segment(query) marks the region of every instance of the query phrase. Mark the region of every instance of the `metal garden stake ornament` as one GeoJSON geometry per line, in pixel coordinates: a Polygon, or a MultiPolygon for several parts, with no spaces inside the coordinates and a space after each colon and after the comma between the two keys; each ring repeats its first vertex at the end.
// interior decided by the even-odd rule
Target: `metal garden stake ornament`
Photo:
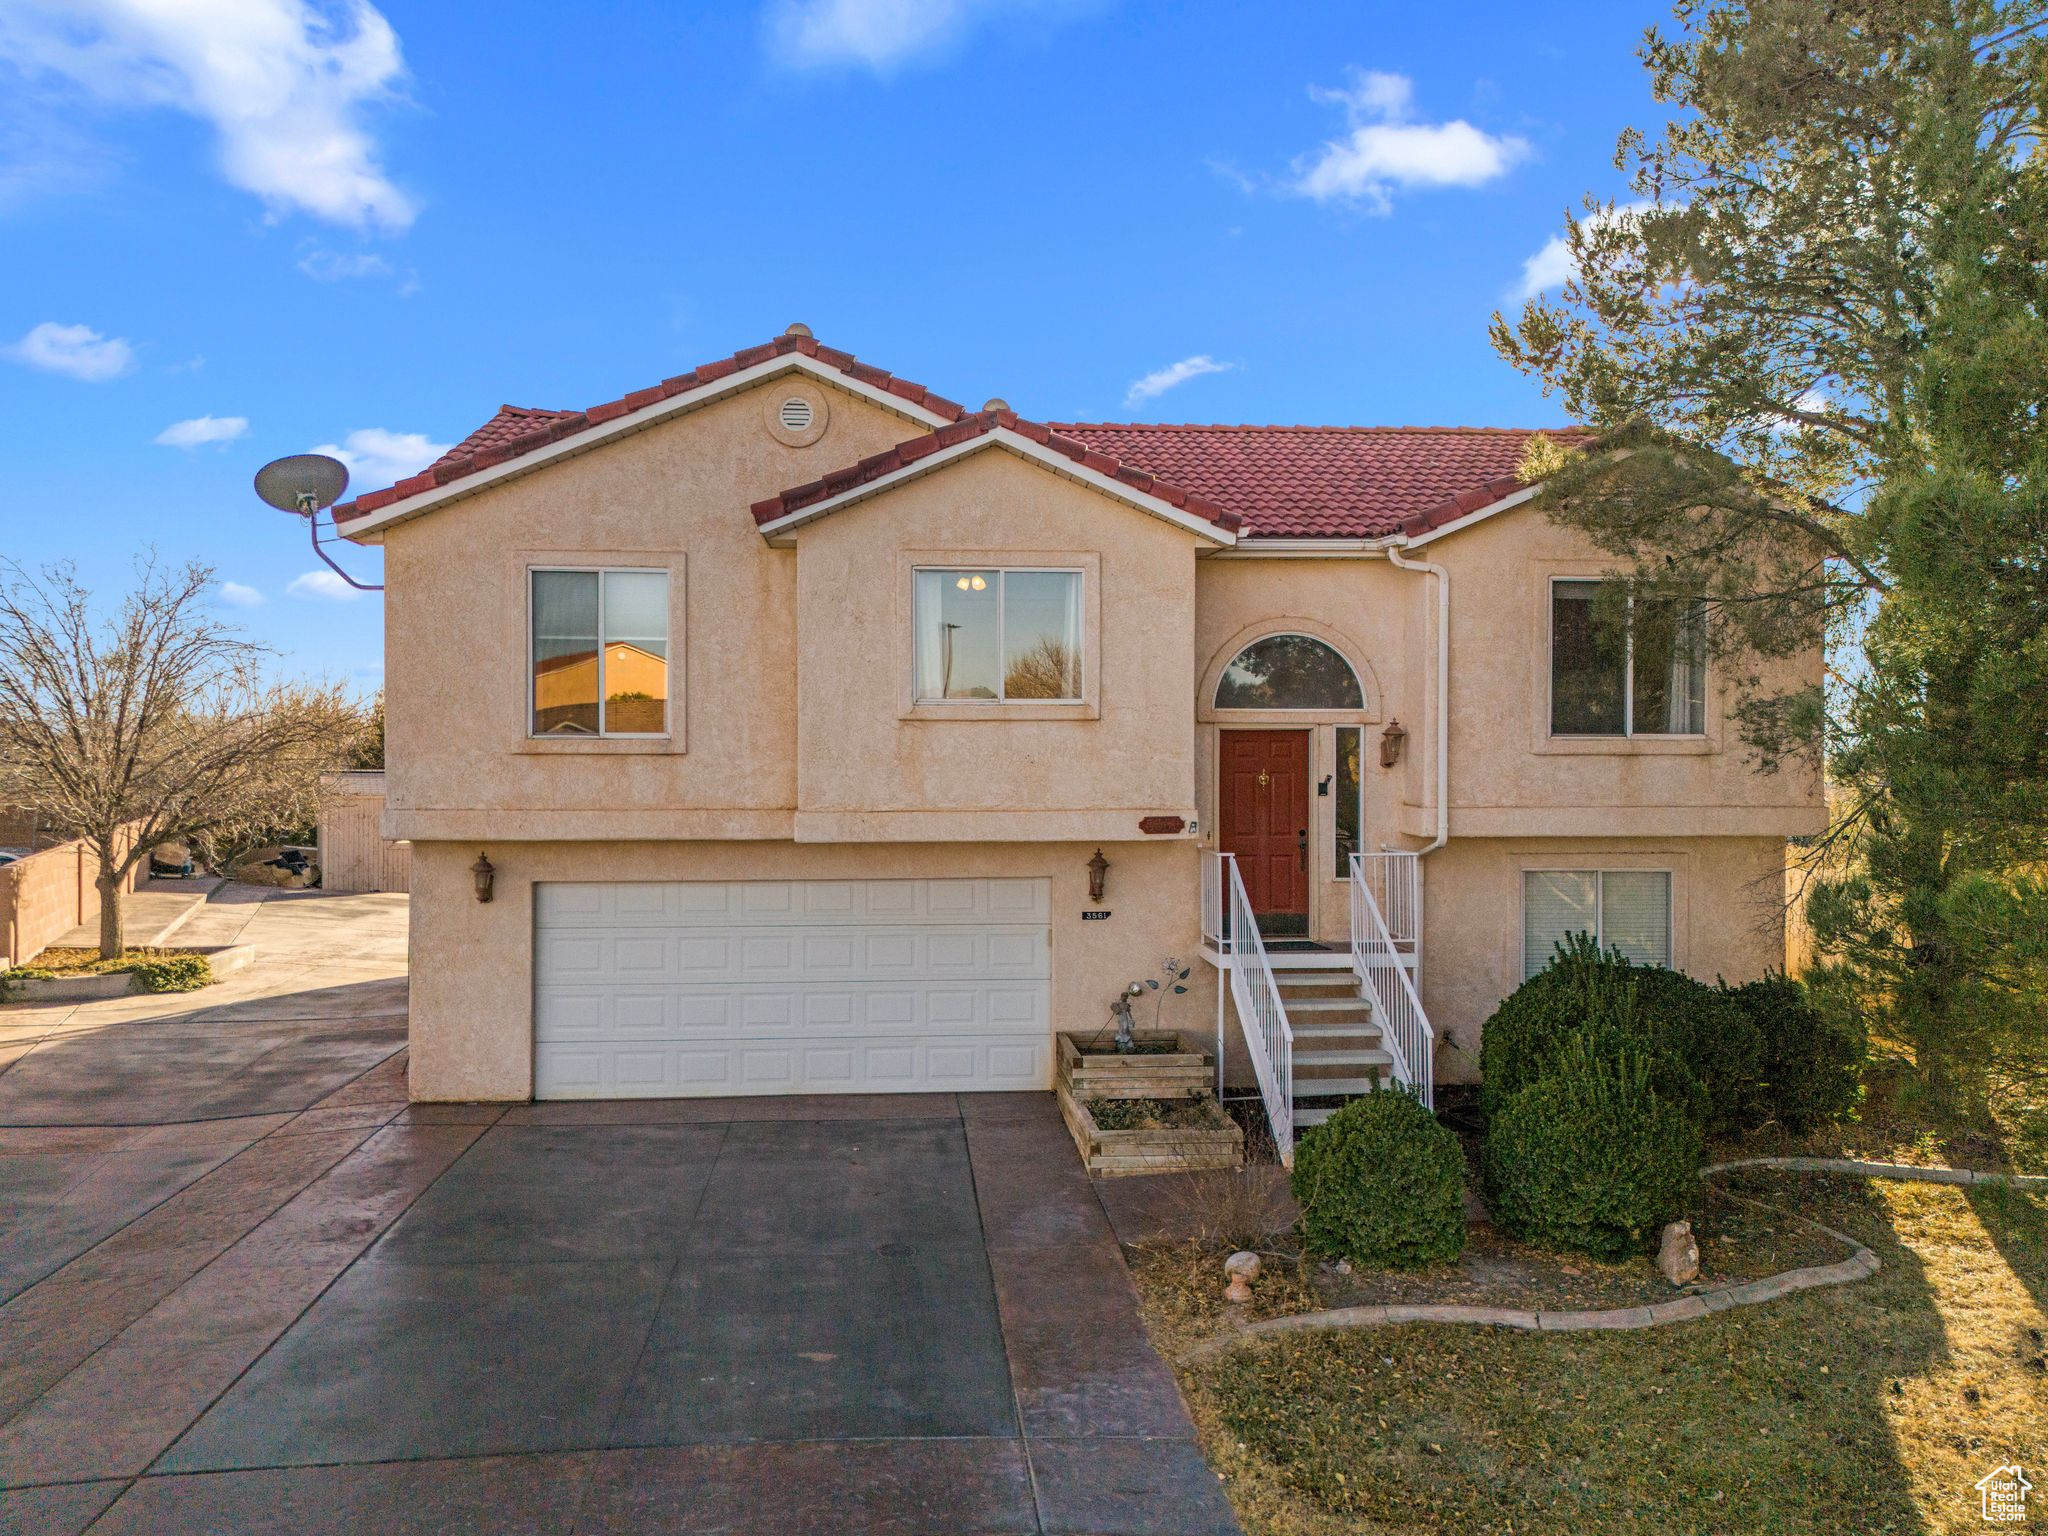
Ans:
{"type": "Polygon", "coordinates": [[[1189,990],[1186,984],[1192,968],[1184,965],[1178,957],[1168,957],[1163,961],[1160,977],[1130,984],[1111,1005],[1116,1022],[1114,1048],[1120,1054],[1130,1054],[1135,1050],[1133,1000],[1143,997],[1148,990],[1159,994],[1155,1006],[1154,1029],[1160,1029],[1166,996],[1184,994],[1189,990]]]}

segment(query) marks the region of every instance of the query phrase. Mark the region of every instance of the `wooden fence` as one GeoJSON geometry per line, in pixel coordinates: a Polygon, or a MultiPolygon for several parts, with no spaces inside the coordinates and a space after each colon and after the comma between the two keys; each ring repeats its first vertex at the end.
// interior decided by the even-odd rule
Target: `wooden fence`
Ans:
{"type": "Polygon", "coordinates": [[[322,888],[332,892],[406,892],[409,888],[410,844],[383,839],[380,826],[384,797],[384,774],[376,771],[347,771],[324,774],[321,781],[318,841],[322,888]]]}

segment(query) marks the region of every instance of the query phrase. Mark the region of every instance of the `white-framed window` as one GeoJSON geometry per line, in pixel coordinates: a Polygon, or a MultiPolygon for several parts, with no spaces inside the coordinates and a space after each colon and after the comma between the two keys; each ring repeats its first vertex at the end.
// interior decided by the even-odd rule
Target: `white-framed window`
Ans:
{"type": "Polygon", "coordinates": [[[536,568],[529,572],[530,734],[539,737],[659,737],[668,733],[669,669],[669,574],[664,569],[536,568]]]}
{"type": "Polygon", "coordinates": [[[1615,949],[1635,963],[1668,967],[1672,962],[1672,876],[1669,870],[1528,870],[1524,872],[1523,978],[1532,977],[1549,963],[1558,945],[1574,934],[1589,934],[1602,949],[1615,949]]]}
{"type": "Polygon", "coordinates": [[[1339,726],[1334,729],[1335,764],[1333,816],[1334,848],[1334,879],[1345,880],[1350,877],[1352,855],[1362,851],[1364,727],[1339,726]]]}
{"type": "Polygon", "coordinates": [[[1553,736],[1685,736],[1705,733],[1706,610],[1704,600],[1624,597],[1607,581],[1556,577],[1550,584],[1550,731],[1553,736]]]}
{"type": "Polygon", "coordinates": [[[1083,573],[1076,569],[1025,567],[971,569],[919,567],[913,571],[913,601],[915,698],[918,703],[1033,701],[1076,702],[1083,700],[1083,573]]]}
{"type": "Polygon", "coordinates": [[[1363,688],[1349,661],[1329,643],[1310,635],[1285,632],[1263,636],[1243,648],[1219,677],[1213,701],[1217,710],[1303,710],[1362,711],[1366,705],[1363,688]]]}

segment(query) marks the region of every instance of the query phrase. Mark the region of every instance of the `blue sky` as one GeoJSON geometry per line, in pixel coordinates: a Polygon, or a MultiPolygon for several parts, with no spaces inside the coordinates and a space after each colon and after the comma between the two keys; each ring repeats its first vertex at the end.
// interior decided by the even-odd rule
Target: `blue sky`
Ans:
{"type": "MultiPolygon", "coordinates": [[[[1034,418],[1547,425],[1561,414],[1490,353],[1484,329],[1585,193],[1623,194],[1611,155],[1620,128],[1657,121],[1635,49],[1658,4],[1114,3],[1110,0],[786,0],[317,4],[309,0],[0,0],[0,553],[32,565],[68,557],[98,590],[119,591],[140,548],[217,567],[224,606],[295,668],[374,688],[381,674],[380,600],[336,598],[292,520],[255,502],[248,478],[269,457],[335,444],[355,459],[357,490],[383,485],[508,402],[585,407],[807,321],[820,338],[974,406],[996,394],[1034,418]]],[[[342,555],[374,580],[374,552],[342,555]]]]}

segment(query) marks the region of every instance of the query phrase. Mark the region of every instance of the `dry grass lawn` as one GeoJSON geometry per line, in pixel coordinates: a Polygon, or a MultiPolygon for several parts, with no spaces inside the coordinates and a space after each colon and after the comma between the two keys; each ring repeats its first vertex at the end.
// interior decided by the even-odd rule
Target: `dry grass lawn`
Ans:
{"type": "MultiPolygon", "coordinates": [[[[1884,1263],[1877,1278],[1659,1330],[1617,1334],[1537,1335],[1481,1328],[1420,1326],[1297,1337],[1249,1346],[1182,1373],[1207,1449],[1252,1536],[1346,1536],[1400,1532],[1611,1532],[1816,1533],[1982,1531],[1974,1480],[1997,1464],[2018,1460],[2042,1487],[2035,1522],[2048,1529],[2048,1232],[2048,1193],[1777,1175],[1753,1177],[1746,1186],[1859,1237],[1884,1263]]],[[[1149,1323],[1169,1353],[1205,1328],[1177,1279],[1185,1266],[1139,1264],[1149,1323]]],[[[1261,1308],[1288,1309],[1310,1299],[1299,1280],[1275,1274],[1261,1308]]]]}

